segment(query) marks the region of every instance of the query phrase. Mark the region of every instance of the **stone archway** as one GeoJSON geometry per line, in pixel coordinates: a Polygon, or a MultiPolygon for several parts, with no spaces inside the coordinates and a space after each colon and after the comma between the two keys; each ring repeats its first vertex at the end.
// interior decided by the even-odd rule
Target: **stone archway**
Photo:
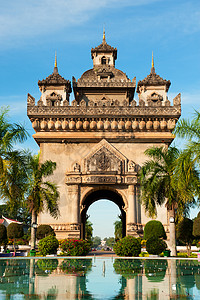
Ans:
{"type": "Polygon", "coordinates": [[[85,229],[86,215],[89,207],[95,202],[101,199],[106,199],[111,201],[116,204],[119,208],[121,213],[122,219],[123,228],[122,237],[126,236],[126,218],[125,203],[121,195],[115,190],[108,189],[104,188],[96,190],[93,190],[85,196],[82,202],[82,206],[84,208],[82,209],[80,214],[81,218],[81,238],[84,239],[85,237],[85,229]]]}

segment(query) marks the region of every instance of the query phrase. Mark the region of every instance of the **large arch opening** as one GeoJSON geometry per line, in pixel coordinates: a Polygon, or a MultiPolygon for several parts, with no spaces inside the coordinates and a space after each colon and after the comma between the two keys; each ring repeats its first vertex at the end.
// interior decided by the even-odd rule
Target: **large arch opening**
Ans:
{"type": "Polygon", "coordinates": [[[105,199],[111,201],[116,204],[119,208],[121,214],[122,220],[122,227],[123,225],[122,232],[122,237],[126,236],[126,213],[124,209],[125,205],[125,204],[121,195],[115,191],[103,188],[104,189],[101,189],[95,190],[89,193],[83,200],[82,204],[84,208],[83,209],[81,213],[81,238],[84,239],[85,237],[85,227],[87,212],[90,206],[96,201],[105,199]]]}

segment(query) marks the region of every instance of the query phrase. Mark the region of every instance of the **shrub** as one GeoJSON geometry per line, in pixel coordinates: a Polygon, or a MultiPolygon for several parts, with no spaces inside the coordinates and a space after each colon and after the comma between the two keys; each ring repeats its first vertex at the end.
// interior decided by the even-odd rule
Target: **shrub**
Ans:
{"type": "Polygon", "coordinates": [[[144,239],[146,240],[152,237],[152,236],[155,237],[166,239],[167,238],[166,235],[165,230],[161,222],[156,220],[151,220],[145,225],[144,230],[144,239]]]}
{"type": "Polygon", "coordinates": [[[127,236],[119,240],[114,246],[114,252],[119,256],[139,256],[139,255],[141,252],[141,242],[136,238],[131,236],[127,236]]]}
{"type": "Polygon", "coordinates": [[[12,223],[8,225],[7,230],[7,234],[8,238],[12,239],[21,238],[22,238],[24,234],[23,230],[23,226],[20,224],[14,223],[12,223]]]}
{"type": "Polygon", "coordinates": [[[160,239],[157,237],[152,237],[148,239],[146,243],[146,249],[149,254],[158,255],[164,251],[165,249],[166,251],[167,246],[166,242],[161,239],[160,239]]]}
{"type": "Polygon", "coordinates": [[[15,245],[15,239],[22,238],[24,234],[23,229],[23,225],[21,224],[16,223],[12,223],[8,225],[7,230],[7,234],[8,238],[13,239],[13,242],[14,252],[16,252],[15,245]]]}
{"type": "Polygon", "coordinates": [[[87,255],[90,250],[91,246],[91,243],[85,240],[77,239],[66,239],[61,241],[60,242],[60,247],[66,256],[83,256],[87,255]]]}
{"type": "Polygon", "coordinates": [[[191,219],[185,218],[178,224],[177,229],[177,239],[178,239],[183,242],[186,243],[188,255],[189,257],[191,250],[191,245],[193,238],[194,238],[192,232],[193,234],[193,221],[191,219]]]}
{"type": "Polygon", "coordinates": [[[2,224],[0,224],[0,245],[6,245],[7,243],[7,231],[6,227],[2,224]]]}
{"type": "Polygon", "coordinates": [[[39,225],[37,229],[36,236],[37,239],[39,240],[45,238],[46,236],[53,235],[55,236],[55,233],[53,229],[50,225],[39,225]]]}
{"type": "Polygon", "coordinates": [[[39,252],[42,253],[40,254],[44,256],[52,254],[56,254],[57,252],[58,246],[59,248],[59,243],[57,239],[52,235],[50,235],[44,238],[39,241],[39,246],[38,244],[39,252]]]}
{"type": "Polygon", "coordinates": [[[198,238],[200,238],[200,218],[197,217],[194,221],[193,224],[193,235],[198,238]]]}

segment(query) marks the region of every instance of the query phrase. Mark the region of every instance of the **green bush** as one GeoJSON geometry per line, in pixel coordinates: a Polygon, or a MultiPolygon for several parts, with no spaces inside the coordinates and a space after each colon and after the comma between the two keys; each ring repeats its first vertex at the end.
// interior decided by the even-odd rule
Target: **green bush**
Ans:
{"type": "Polygon", "coordinates": [[[91,243],[85,240],[77,239],[65,239],[60,242],[60,247],[66,256],[84,256],[88,254],[91,248],[91,243]]]}
{"type": "Polygon", "coordinates": [[[156,220],[151,220],[145,225],[144,230],[144,239],[146,240],[152,237],[156,237],[165,239],[167,238],[166,235],[165,230],[161,222],[156,220]]]}
{"type": "Polygon", "coordinates": [[[12,223],[8,225],[7,230],[7,234],[8,238],[13,239],[22,238],[24,234],[23,230],[23,226],[20,224],[14,223],[12,223]]]}
{"type": "Polygon", "coordinates": [[[45,238],[46,236],[53,235],[55,236],[55,233],[53,229],[50,225],[39,225],[36,232],[36,238],[39,240],[45,238]]]}
{"type": "Polygon", "coordinates": [[[7,243],[7,231],[6,227],[2,224],[0,224],[0,245],[6,245],[7,243]]]}
{"type": "Polygon", "coordinates": [[[44,256],[52,254],[56,254],[57,252],[58,246],[59,248],[59,243],[57,239],[52,235],[50,235],[40,240],[39,243],[38,248],[40,253],[44,256]]]}
{"type": "Polygon", "coordinates": [[[198,238],[200,238],[200,218],[196,218],[193,223],[193,235],[198,238]]]}
{"type": "Polygon", "coordinates": [[[161,239],[160,239],[157,237],[152,237],[148,239],[146,243],[146,249],[149,254],[157,255],[161,254],[165,249],[166,251],[167,246],[166,242],[161,239]]]}
{"type": "Polygon", "coordinates": [[[114,246],[114,252],[119,256],[126,256],[124,257],[133,256],[139,256],[139,255],[141,252],[141,242],[136,238],[131,236],[127,236],[119,240],[114,246]]]}

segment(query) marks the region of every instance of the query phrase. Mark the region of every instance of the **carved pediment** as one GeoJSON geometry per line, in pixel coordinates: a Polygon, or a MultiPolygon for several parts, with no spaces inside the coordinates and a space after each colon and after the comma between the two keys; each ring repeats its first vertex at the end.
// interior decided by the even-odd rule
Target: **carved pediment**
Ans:
{"type": "Polygon", "coordinates": [[[99,174],[103,173],[120,174],[124,172],[127,159],[117,150],[110,144],[105,140],[102,140],[85,159],[84,162],[85,172],[88,173],[99,173],[99,174]]]}

